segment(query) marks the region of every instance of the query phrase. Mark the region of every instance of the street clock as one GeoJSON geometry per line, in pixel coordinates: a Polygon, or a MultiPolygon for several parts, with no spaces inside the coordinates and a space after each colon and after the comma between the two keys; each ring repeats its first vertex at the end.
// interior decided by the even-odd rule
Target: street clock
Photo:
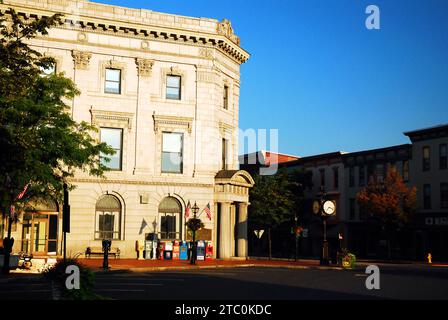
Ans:
{"type": "Polygon", "coordinates": [[[324,202],[322,208],[323,206],[323,211],[325,215],[330,216],[335,215],[336,211],[336,207],[335,202],[331,201],[332,200],[328,200],[324,202]]]}

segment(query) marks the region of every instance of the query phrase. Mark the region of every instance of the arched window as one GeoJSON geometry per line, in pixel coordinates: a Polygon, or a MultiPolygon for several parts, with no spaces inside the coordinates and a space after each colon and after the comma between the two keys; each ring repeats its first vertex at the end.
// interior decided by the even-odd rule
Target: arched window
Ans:
{"type": "Polygon", "coordinates": [[[119,200],[115,196],[109,195],[103,195],[98,201],[96,205],[96,220],[95,239],[108,239],[119,240],[121,235],[121,205],[119,200]]]}
{"type": "Polygon", "coordinates": [[[159,206],[160,228],[160,238],[166,240],[180,240],[181,236],[181,219],[182,207],[180,202],[176,198],[172,197],[167,197],[162,200],[159,206]]]}

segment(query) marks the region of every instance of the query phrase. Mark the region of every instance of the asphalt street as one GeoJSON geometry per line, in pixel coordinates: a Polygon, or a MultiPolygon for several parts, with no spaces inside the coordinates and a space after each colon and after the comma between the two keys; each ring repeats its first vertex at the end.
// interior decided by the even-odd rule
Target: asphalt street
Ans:
{"type": "MultiPolygon", "coordinates": [[[[135,299],[140,300],[268,300],[323,300],[378,299],[427,299],[431,300],[448,299],[448,268],[413,268],[381,267],[380,290],[367,290],[365,284],[367,274],[361,271],[271,268],[256,267],[254,268],[232,268],[154,272],[113,272],[96,274],[95,292],[106,298],[121,300],[135,299]]],[[[11,299],[51,299],[51,286],[40,276],[22,276],[4,279],[0,278],[0,300],[11,299]]]]}
{"type": "Polygon", "coordinates": [[[212,270],[194,270],[171,272],[101,274],[96,276],[96,292],[103,296],[115,299],[129,299],[212,300],[230,299],[280,300],[339,299],[448,299],[448,269],[433,269],[429,270],[385,268],[381,269],[379,290],[366,290],[365,281],[368,275],[359,271],[270,268],[229,268],[212,270]]]}

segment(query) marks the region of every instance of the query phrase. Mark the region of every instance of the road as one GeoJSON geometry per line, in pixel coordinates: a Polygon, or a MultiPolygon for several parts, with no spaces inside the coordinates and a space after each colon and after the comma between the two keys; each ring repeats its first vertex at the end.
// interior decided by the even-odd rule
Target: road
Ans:
{"type": "MultiPolygon", "coordinates": [[[[366,274],[360,271],[304,269],[268,268],[257,267],[253,268],[230,268],[199,270],[188,270],[164,272],[116,272],[96,274],[95,290],[97,294],[111,299],[126,300],[130,299],[147,300],[272,300],[373,299],[448,299],[448,268],[413,268],[381,267],[380,290],[367,290],[365,286],[366,274]]],[[[7,279],[0,278],[0,300],[9,299],[51,299],[51,287],[40,277],[22,277],[7,279]]]]}

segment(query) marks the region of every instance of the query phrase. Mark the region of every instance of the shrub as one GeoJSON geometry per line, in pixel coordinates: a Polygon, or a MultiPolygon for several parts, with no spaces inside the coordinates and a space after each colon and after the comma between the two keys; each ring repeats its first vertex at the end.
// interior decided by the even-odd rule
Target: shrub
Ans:
{"type": "Polygon", "coordinates": [[[78,262],[77,259],[71,258],[67,258],[65,262],[63,259],[58,259],[56,263],[44,271],[44,276],[53,282],[61,291],[63,299],[84,300],[98,299],[99,297],[93,293],[95,279],[94,278],[94,273],[88,268],[78,262]],[[66,268],[71,265],[74,265],[78,267],[80,272],[80,289],[76,289],[70,290],[66,288],[66,280],[69,275],[70,274],[66,274],[66,268]]]}

